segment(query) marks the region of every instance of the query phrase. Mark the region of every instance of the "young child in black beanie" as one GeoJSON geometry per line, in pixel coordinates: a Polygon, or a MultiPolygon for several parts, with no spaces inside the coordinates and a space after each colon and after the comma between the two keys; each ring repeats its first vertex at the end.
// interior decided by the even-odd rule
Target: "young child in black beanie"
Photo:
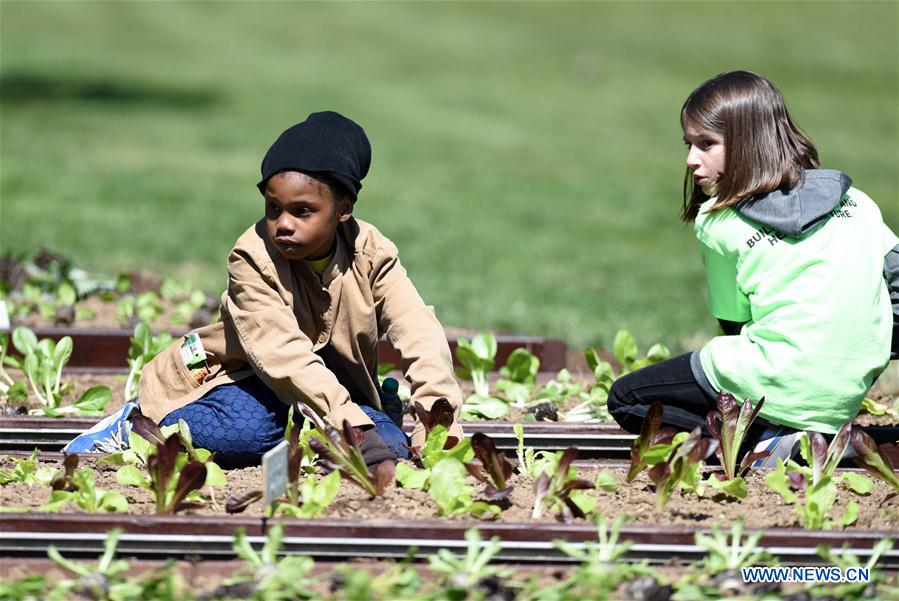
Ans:
{"type": "MultiPolygon", "coordinates": [[[[429,408],[438,398],[446,397],[458,413],[463,397],[452,373],[452,362],[445,334],[432,309],[423,302],[400,263],[395,245],[373,226],[351,216],[371,159],[371,147],[362,127],[335,112],[319,112],[282,133],[263,158],[258,188],[264,198],[265,216],[239,236],[228,260],[229,285],[222,297],[220,322],[199,329],[175,342],[146,366],[140,382],[140,412],[165,426],[182,419],[189,425],[195,446],[215,451],[219,461],[230,465],[252,463],[282,439],[290,404],[300,400],[337,428],[345,421],[366,431],[363,451],[369,464],[408,455],[402,430],[383,411],[377,377],[379,339],[385,335],[402,357],[402,369],[411,386],[413,400],[429,408]]],[[[421,445],[424,440],[424,427],[417,422],[411,443],[421,445]]],[[[450,434],[461,438],[461,428],[454,422],[450,434]]]]}

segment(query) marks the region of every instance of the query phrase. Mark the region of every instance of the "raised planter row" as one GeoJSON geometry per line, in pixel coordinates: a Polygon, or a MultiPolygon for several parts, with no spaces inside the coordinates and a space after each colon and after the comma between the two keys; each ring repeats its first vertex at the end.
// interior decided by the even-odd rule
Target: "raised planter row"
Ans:
{"type": "MultiPolygon", "coordinates": [[[[626,432],[613,423],[582,424],[549,422],[530,422],[522,424],[524,445],[537,450],[558,451],[574,445],[579,449],[579,457],[583,459],[624,459],[629,457],[629,449],[636,435],[626,432]]],[[[61,419],[25,416],[0,417],[0,451],[28,451],[37,448],[47,451],[59,451],[67,442],[94,424],[96,418],[69,418],[61,419]]],[[[466,437],[481,432],[490,436],[499,449],[513,457],[518,446],[512,423],[496,421],[463,422],[466,437]]],[[[866,426],[862,428],[879,443],[894,442],[899,438],[899,428],[892,426],[866,426]]],[[[896,447],[886,449],[894,465],[899,465],[899,454],[896,447]]],[[[411,432],[413,423],[408,420],[404,425],[407,432],[411,432]]],[[[854,467],[855,463],[847,459],[841,464],[847,467],[854,467]]]]}
{"type": "MultiPolygon", "coordinates": [[[[139,516],[112,514],[62,514],[26,513],[22,514],[0,514],[0,555],[7,557],[45,556],[47,545],[52,543],[66,556],[95,557],[102,552],[106,533],[114,527],[124,530],[119,545],[119,554],[145,559],[176,557],[232,558],[233,532],[239,527],[245,528],[251,542],[261,546],[269,520],[234,516],[225,521],[218,517],[190,516],[139,516]]],[[[284,553],[309,555],[317,559],[386,558],[405,558],[411,551],[414,558],[423,558],[443,548],[463,555],[466,547],[465,532],[473,524],[460,521],[416,521],[290,520],[279,521],[284,525],[284,553]]],[[[567,524],[521,524],[477,522],[483,540],[497,535],[503,545],[495,560],[510,562],[571,562],[572,558],[560,551],[552,542],[560,539],[577,545],[596,540],[596,528],[591,525],[567,524]]],[[[895,536],[895,532],[873,531],[811,531],[789,528],[773,528],[765,531],[758,545],[787,565],[813,564],[822,562],[815,549],[820,545],[837,548],[847,544],[864,562],[879,539],[895,536]]],[[[646,559],[656,563],[669,562],[674,556],[686,561],[701,559],[707,551],[695,545],[695,532],[707,530],[685,527],[624,525],[618,539],[634,541],[624,559],[635,561],[646,559]]],[[[882,569],[899,569],[899,547],[881,555],[877,565],[882,569]]]]}
{"type": "MultiPolygon", "coordinates": [[[[74,349],[67,366],[75,368],[126,368],[128,352],[131,345],[132,330],[123,329],[38,328],[33,330],[38,339],[49,338],[57,341],[66,335],[72,337],[74,349]]],[[[525,348],[541,360],[541,370],[555,372],[566,367],[567,344],[561,340],[532,336],[506,335],[496,335],[497,345],[496,366],[504,365],[514,348],[525,348]]],[[[398,366],[402,363],[399,354],[385,338],[379,342],[379,362],[384,363],[392,363],[398,366]]],[[[448,337],[448,342],[455,361],[456,337],[448,337]]]]}

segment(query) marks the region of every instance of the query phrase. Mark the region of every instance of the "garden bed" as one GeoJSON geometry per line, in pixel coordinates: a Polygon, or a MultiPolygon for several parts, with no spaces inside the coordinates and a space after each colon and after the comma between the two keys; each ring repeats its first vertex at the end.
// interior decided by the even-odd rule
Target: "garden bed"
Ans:
{"type": "MultiPolygon", "coordinates": [[[[67,398],[72,399],[79,398],[85,391],[94,386],[108,386],[112,391],[112,400],[105,409],[105,415],[111,414],[121,407],[127,378],[127,371],[120,368],[99,369],[95,368],[76,368],[63,371],[63,380],[72,383],[67,398]]],[[[502,421],[523,423],[537,421],[551,422],[544,412],[537,412],[536,417],[534,408],[522,408],[512,405],[508,415],[502,421]]],[[[899,419],[889,413],[879,416],[861,412],[853,422],[865,426],[899,426],[899,419]]],[[[27,404],[11,403],[0,403],[0,415],[20,415],[26,413],[28,409],[39,408],[38,404],[33,401],[27,404]]],[[[556,412],[565,414],[581,402],[577,397],[570,397],[562,403],[556,403],[556,412]]],[[[871,396],[879,401],[893,403],[899,402],[899,395],[890,394],[874,389],[871,396]]],[[[551,372],[539,372],[536,377],[537,387],[543,386],[558,375],[551,372]]],[[[589,374],[576,373],[572,375],[574,383],[581,384],[585,387],[590,384],[589,374]]],[[[471,394],[474,390],[470,381],[460,381],[464,396],[471,394]]],[[[21,371],[13,369],[6,370],[17,380],[23,379],[24,375],[21,371]]],[[[500,376],[495,373],[488,378],[493,387],[500,376]]],[[[388,375],[402,381],[401,372],[395,371],[388,375]]],[[[611,419],[604,423],[614,423],[611,419]]]]}
{"type": "MultiPolygon", "coordinates": [[[[47,338],[57,341],[66,336],[71,337],[74,343],[74,349],[69,363],[69,367],[90,368],[125,368],[133,334],[133,329],[110,328],[86,328],[52,327],[33,327],[33,331],[39,339],[47,338]]],[[[497,361],[505,361],[514,349],[521,348],[528,350],[540,359],[545,370],[560,370],[566,367],[568,360],[567,346],[564,341],[536,336],[501,334],[497,336],[497,361]]],[[[379,362],[400,365],[401,357],[385,338],[379,342],[379,362]]],[[[447,341],[454,356],[458,338],[467,334],[469,330],[453,329],[446,329],[447,341]]],[[[177,336],[190,331],[187,327],[167,328],[153,327],[156,332],[165,331],[177,336]]]]}
{"type": "MultiPolygon", "coordinates": [[[[757,529],[799,527],[802,522],[781,499],[764,484],[764,470],[752,471],[747,478],[748,497],[740,501],[698,497],[692,494],[674,493],[664,509],[658,509],[651,482],[644,472],[632,484],[624,484],[625,470],[612,468],[611,472],[619,486],[616,492],[585,491],[597,499],[595,511],[609,518],[628,515],[634,524],[661,524],[709,527],[716,524],[726,528],[740,517],[757,529]]],[[[326,509],[323,518],[370,520],[375,519],[416,520],[431,519],[438,515],[437,506],[427,492],[390,485],[383,497],[371,498],[349,482],[342,482],[336,499],[326,509]]],[[[839,494],[833,513],[841,516],[849,500],[856,499],[860,506],[858,519],[852,529],[899,531],[899,495],[883,482],[875,481],[871,493],[863,498],[847,492],[839,494]]],[[[553,523],[558,519],[549,512],[536,521],[531,518],[534,502],[534,484],[529,478],[516,475],[509,482],[515,487],[508,499],[509,503],[495,519],[500,522],[518,523],[523,522],[553,523]]],[[[219,515],[226,520],[223,504],[232,495],[262,487],[262,467],[252,467],[227,471],[228,485],[214,492],[215,501],[203,508],[188,512],[197,515],[219,515]]],[[[148,490],[119,485],[115,479],[116,467],[95,460],[82,463],[96,470],[96,486],[122,493],[129,502],[129,514],[150,515],[156,511],[148,490]]],[[[0,488],[0,507],[36,511],[49,500],[50,489],[15,483],[0,488]]],[[[592,482],[600,469],[580,468],[577,475],[592,482]]],[[[264,509],[259,502],[249,506],[245,515],[261,517],[264,509]]],[[[8,456],[0,456],[0,468],[9,468],[12,462],[8,456]]],[[[446,519],[475,523],[482,520],[455,516],[446,519]]],[[[40,464],[61,469],[61,462],[40,460],[40,464]]],[[[73,506],[67,506],[62,512],[79,511],[73,506]]]]}

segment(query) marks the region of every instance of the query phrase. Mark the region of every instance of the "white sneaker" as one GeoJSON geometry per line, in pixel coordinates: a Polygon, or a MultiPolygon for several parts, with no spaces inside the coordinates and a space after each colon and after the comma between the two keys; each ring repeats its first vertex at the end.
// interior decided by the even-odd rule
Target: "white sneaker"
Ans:
{"type": "Polygon", "coordinates": [[[124,405],[120,410],[103,419],[92,427],[72,440],[64,447],[63,452],[80,453],[112,453],[121,451],[129,448],[128,437],[131,430],[131,424],[128,418],[137,405],[130,402],[124,405]]]}
{"type": "Polygon", "coordinates": [[[752,452],[771,452],[768,456],[758,459],[751,464],[753,468],[765,467],[772,468],[776,467],[776,460],[779,458],[784,462],[797,456],[799,451],[799,441],[803,432],[785,426],[771,425],[766,428],[752,452]]]}

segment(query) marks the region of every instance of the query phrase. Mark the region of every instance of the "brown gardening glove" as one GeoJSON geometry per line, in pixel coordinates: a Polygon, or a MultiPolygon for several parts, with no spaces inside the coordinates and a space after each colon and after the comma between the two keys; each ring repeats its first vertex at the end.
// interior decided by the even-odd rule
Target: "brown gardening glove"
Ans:
{"type": "Polygon", "coordinates": [[[389,449],[384,441],[377,432],[374,427],[364,431],[364,439],[360,448],[367,467],[372,468],[385,461],[389,461],[396,460],[396,455],[389,449]]]}

